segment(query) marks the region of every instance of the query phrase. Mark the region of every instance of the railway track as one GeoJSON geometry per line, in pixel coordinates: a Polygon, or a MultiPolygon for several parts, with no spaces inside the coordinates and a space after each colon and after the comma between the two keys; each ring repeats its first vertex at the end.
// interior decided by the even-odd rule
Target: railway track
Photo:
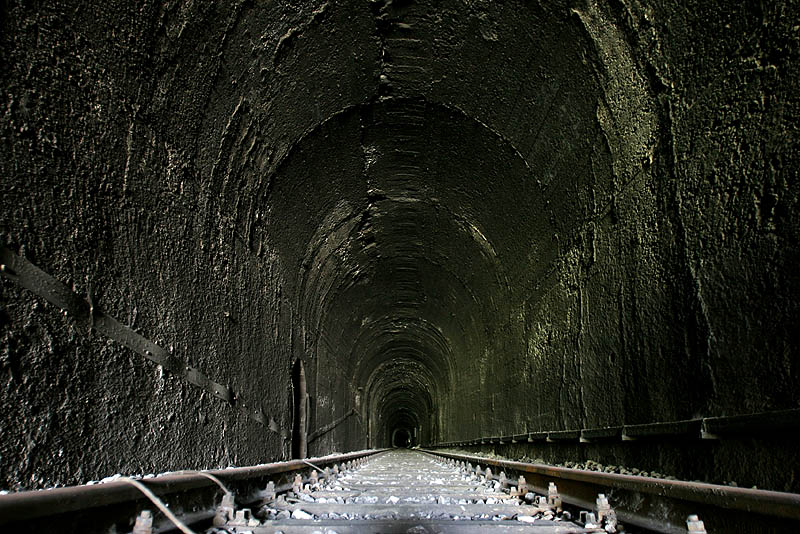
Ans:
{"type": "Polygon", "coordinates": [[[599,493],[605,494],[616,512],[618,520],[627,526],[629,532],[656,532],[668,534],[687,533],[687,519],[691,516],[700,516],[708,533],[800,533],[800,494],[734,487],[703,483],[581,470],[438,451],[429,453],[458,462],[467,462],[523,476],[535,491],[543,491],[550,482],[556,482],[563,502],[579,508],[592,508],[594,497],[599,493]]]}
{"type": "Polygon", "coordinates": [[[147,534],[178,531],[210,534],[349,533],[415,534],[495,531],[544,534],[550,533],[635,532],[693,533],[710,532],[800,532],[800,495],[593,472],[441,452],[395,449],[387,451],[369,451],[250,467],[202,472],[175,473],[145,480],[123,480],[105,484],[20,493],[0,496],[0,529],[4,532],[105,532],[147,534]]]}
{"type": "Polygon", "coordinates": [[[563,510],[555,487],[546,495],[536,496],[517,481],[508,481],[486,472],[473,472],[443,458],[404,449],[395,449],[368,462],[360,468],[325,482],[303,487],[297,485],[289,497],[280,498],[262,507],[261,514],[266,520],[258,527],[252,529],[253,534],[298,533],[316,532],[405,534],[450,533],[478,533],[486,531],[551,534],[608,532],[602,526],[609,526],[609,532],[615,531],[616,523],[610,510],[606,512],[609,517],[584,517],[580,524],[573,522],[571,514],[563,510]]]}

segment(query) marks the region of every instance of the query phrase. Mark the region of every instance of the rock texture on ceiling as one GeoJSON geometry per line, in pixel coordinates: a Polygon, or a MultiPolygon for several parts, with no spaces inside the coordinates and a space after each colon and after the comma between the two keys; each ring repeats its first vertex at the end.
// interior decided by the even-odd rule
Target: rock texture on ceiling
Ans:
{"type": "MultiPolygon", "coordinates": [[[[3,383],[0,486],[17,489],[79,482],[112,474],[259,463],[289,456],[293,413],[292,364],[303,360],[310,398],[310,454],[391,445],[394,432],[402,429],[418,444],[528,431],[609,426],[793,408],[799,404],[797,347],[789,334],[800,318],[798,195],[798,7],[795,1],[740,5],[715,0],[681,5],[645,0],[523,2],[391,0],[282,2],[112,1],[5,3],[0,9],[4,99],[0,102],[2,242],[117,318],[237,393],[238,401],[262,408],[271,423],[261,425],[98,334],[75,328],[70,319],[7,280],[0,285],[0,373],[3,383]]],[[[716,467],[736,473],[746,456],[752,484],[783,488],[779,465],[793,457],[788,445],[757,459],[740,450],[716,467]]]]}

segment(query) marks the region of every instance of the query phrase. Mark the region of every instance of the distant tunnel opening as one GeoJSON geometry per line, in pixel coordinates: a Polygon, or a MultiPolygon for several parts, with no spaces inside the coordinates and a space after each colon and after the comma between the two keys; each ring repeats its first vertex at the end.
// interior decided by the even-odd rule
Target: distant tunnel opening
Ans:
{"type": "Polygon", "coordinates": [[[392,447],[407,447],[411,446],[411,435],[409,431],[405,429],[395,429],[392,436],[392,447]]]}

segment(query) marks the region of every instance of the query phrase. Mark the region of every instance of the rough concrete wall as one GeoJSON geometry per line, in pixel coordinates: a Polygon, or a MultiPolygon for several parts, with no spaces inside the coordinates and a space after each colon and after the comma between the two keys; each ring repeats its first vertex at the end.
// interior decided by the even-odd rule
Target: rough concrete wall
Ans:
{"type": "Polygon", "coordinates": [[[743,413],[797,407],[798,391],[790,385],[798,372],[788,329],[798,316],[796,263],[798,227],[796,208],[798,185],[793,172],[798,136],[797,66],[788,60],[797,56],[796,5],[774,6],[754,11],[743,6],[711,5],[673,12],[666,8],[613,2],[605,17],[616,17],[631,62],[595,24],[607,29],[593,7],[579,14],[597,46],[607,100],[598,104],[598,117],[605,126],[616,176],[610,206],[585,227],[561,256],[559,267],[541,296],[531,298],[529,356],[557,374],[560,361],[567,373],[554,380],[550,393],[536,397],[559,400],[549,406],[565,413],[542,423],[541,428],[572,428],[743,413]],[[639,120],[652,116],[649,137],[628,129],[625,106],[638,109],[639,120]],[[638,80],[615,87],[616,79],[633,70],[641,73],[641,97],[628,97],[638,80]],[[617,117],[603,119],[608,109],[617,117]]]}
{"type": "Polygon", "coordinates": [[[712,413],[746,412],[798,406],[800,395],[796,387],[798,363],[791,332],[800,312],[798,266],[798,196],[800,188],[797,178],[800,102],[798,92],[800,43],[796,25],[800,11],[796,2],[718,8],[704,4],[691,13],[666,13],[654,8],[652,17],[662,25],[684,29],[664,46],[664,56],[657,68],[662,82],[675,88],[670,102],[672,145],[671,159],[666,162],[676,179],[676,228],[682,232],[687,268],[699,308],[698,329],[704,336],[701,357],[713,387],[704,407],[712,413]],[[692,50],[691,57],[681,50],[692,50]]]}
{"type": "Polygon", "coordinates": [[[590,303],[605,292],[618,292],[607,305],[589,306],[620,318],[609,326],[601,316],[597,331],[584,334],[580,325],[572,329],[577,343],[601,339],[605,347],[588,346],[609,373],[622,368],[626,404],[608,412],[626,414],[625,422],[758,412],[798,406],[797,390],[789,385],[797,373],[787,328],[798,316],[796,264],[798,227],[796,212],[798,183],[793,179],[797,140],[797,67],[789,59],[797,56],[796,5],[732,6],[722,3],[673,10],[665,6],[621,2],[611,3],[606,16],[613,17],[629,51],[630,66],[602,33],[591,28],[599,19],[580,15],[596,43],[604,66],[608,101],[635,88],[637,79],[617,89],[614,78],[638,70],[647,100],[629,102],[653,117],[651,153],[625,154],[643,145],[636,132],[626,132],[625,119],[611,121],[621,147],[610,141],[615,173],[620,163],[642,172],[613,199],[618,221],[598,232],[601,241],[618,241],[599,255],[593,245],[589,262],[584,250],[577,250],[585,265],[578,286],[590,303]],[[593,282],[594,277],[616,271],[616,282],[593,282]],[[621,360],[607,366],[602,360],[604,353],[621,360]],[[592,264],[597,256],[605,257],[608,267],[592,264]]]}
{"type": "MultiPolygon", "coordinates": [[[[483,390],[481,436],[540,430],[575,429],[786,409],[798,406],[796,349],[790,331],[800,312],[797,297],[797,194],[796,167],[798,127],[796,4],[754,7],[707,3],[686,9],[635,2],[613,2],[609,6],[584,5],[573,10],[590,39],[589,58],[605,90],[596,111],[608,149],[597,146],[594,161],[609,161],[613,174],[609,184],[592,177],[563,191],[580,204],[585,223],[563,228],[559,255],[550,274],[538,282],[512,323],[524,325],[525,359],[507,338],[519,335],[512,326],[491,341],[483,365],[494,375],[491,384],[471,380],[469,388],[483,390]],[[518,382],[511,395],[492,392],[518,382]],[[524,366],[526,378],[518,383],[520,365],[524,366]]],[[[538,457],[554,462],[585,458],[670,472],[678,476],[796,491],[796,466],[789,437],[764,436],[760,439],[698,446],[690,459],[677,444],[667,443],[656,448],[585,446],[502,447],[499,454],[538,457]]],[[[473,430],[457,426],[448,434],[456,439],[477,437],[473,430]]]]}
{"type": "MultiPolygon", "coordinates": [[[[3,105],[2,208],[3,242],[84,295],[90,286],[99,307],[220,383],[227,384],[250,406],[261,406],[278,433],[247,419],[219,401],[163,373],[152,364],[95,334],[75,330],[60,313],[7,280],[2,281],[3,435],[0,486],[16,489],[82,482],[114,474],[248,464],[286,457],[288,448],[280,435],[292,426],[289,408],[293,295],[285,289],[287,274],[264,234],[266,214],[260,201],[268,186],[269,168],[278,164],[292,142],[327,111],[315,105],[316,83],[331,77],[343,82],[336,56],[346,59],[354,81],[364,75],[346,47],[303,31],[309,22],[326,14],[308,6],[299,9],[270,5],[91,2],[37,7],[6,3],[2,18],[3,105]],[[280,73],[280,62],[298,63],[309,79],[280,73]],[[292,55],[298,41],[324,48],[297,58],[292,55]],[[330,58],[324,67],[313,63],[317,54],[330,58]]],[[[352,82],[338,93],[348,100],[365,84],[352,82]]],[[[357,53],[367,55],[369,48],[347,40],[357,53]]]]}
{"type": "MultiPolygon", "coordinates": [[[[3,241],[83,295],[91,288],[97,306],[222,384],[229,384],[243,399],[259,403],[286,428],[286,337],[278,327],[281,317],[268,311],[279,307],[281,276],[274,258],[252,256],[216,207],[219,197],[208,192],[209,167],[195,160],[203,107],[211,95],[197,74],[170,80],[171,36],[184,19],[149,5],[136,12],[124,3],[99,8],[62,6],[39,10],[9,5],[3,17],[3,63],[10,67],[4,75],[3,137],[6,143],[3,158],[3,241]]],[[[283,444],[276,434],[242,416],[208,395],[162,372],[158,367],[97,334],[78,330],[56,310],[5,280],[3,284],[3,425],[1,486],[16,489],[85,482],[118,472],[133,473],[254,463],[282,455],[283,444]]],[[[198,20],[207,47],[221,49],[230,13],[211,24],[198,20]]],[[[204,58],[210,70],[220,66],[211,49],[204,58]]],[[[235,203],[238,192],[225,199],[235,203]]]]}

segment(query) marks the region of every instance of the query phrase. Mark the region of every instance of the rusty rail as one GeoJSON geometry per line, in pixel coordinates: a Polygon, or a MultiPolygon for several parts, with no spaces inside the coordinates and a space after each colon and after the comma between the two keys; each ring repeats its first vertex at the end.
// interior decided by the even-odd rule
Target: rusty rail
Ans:
{"type": "Polygon", "coordinates": [[[555,482],[564,502],[581,508],[592,509],[598,493],[606,494],[622,522],[652,531],[673,534],[686,534],[686,518],[695,513],[704,521],[708,532],[800,532],[800,495],[774,491],[750,489],[700,483],[573,469],[430,450],[424,450],[428,454],[500,469],[512,473],[523,475],[534,490],[545,495],[549,482],[555,482]]]}

